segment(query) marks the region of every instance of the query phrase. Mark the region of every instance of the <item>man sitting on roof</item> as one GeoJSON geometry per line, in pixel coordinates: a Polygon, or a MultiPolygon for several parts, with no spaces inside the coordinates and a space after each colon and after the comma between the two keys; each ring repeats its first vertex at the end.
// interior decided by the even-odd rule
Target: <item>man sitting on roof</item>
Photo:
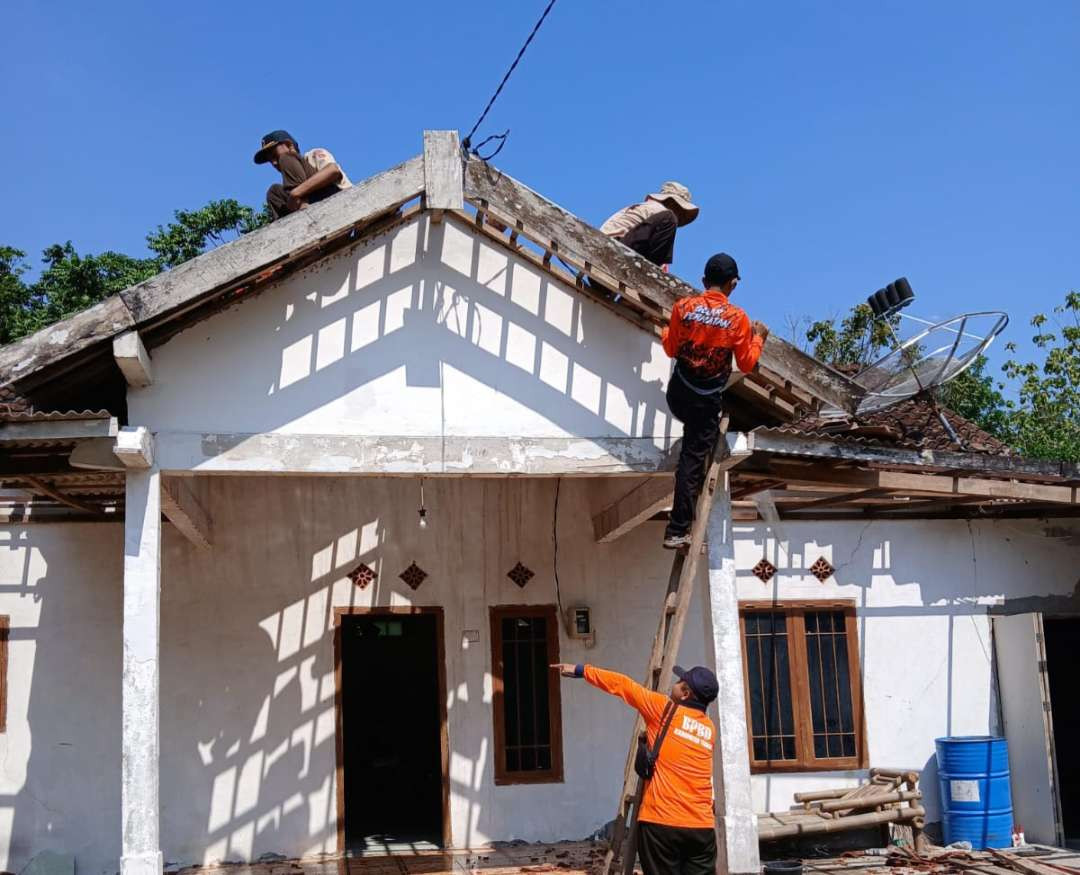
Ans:
{"type": "Polygon", "coordinates": [[[690,545],[689,531],[694,518],[696,504],[706,473],[705,467],[718,437],[723,391],[732,372],[732,355],[741,372],[750,372],[755,366],[769,332],[763,323],[750,320],[744,311],[727,300],[740,280],[737,264],[731,256],[720,252],[709,259],[705,267],[702,294],[679,299],[673,307],[669,326],[663,331],[662,342],[665,352],[676,361],[666,396],[671,413],[683,423],[682,447],[676,473],[674,500],[663,544],[667,549],[683,549],[690,545]]]}
{"type": "Polygon", "coordinates": [[[264,136],[261,145],[254,157],[255,164],[271,163],[281,174],[281,183],[272,184],[267,192],[267,202],[273,221],[350,187],[351,183],[330,152],[322,148],[315,148],[301,154],[296,140],[285,130],[275,130],[264,136]]]}
{"type": "Polygon", "coordinates": [[[699,208],[691,202],[691,195],[686,187],[677,182],[664,182],[659,192],[647,195],[643,202],[629,206],[612,215],[600,228],[604,234],[618,240],[653,263],[666,269],[672,263],[676,228],[689,224],[698,216],[699,208]]]}

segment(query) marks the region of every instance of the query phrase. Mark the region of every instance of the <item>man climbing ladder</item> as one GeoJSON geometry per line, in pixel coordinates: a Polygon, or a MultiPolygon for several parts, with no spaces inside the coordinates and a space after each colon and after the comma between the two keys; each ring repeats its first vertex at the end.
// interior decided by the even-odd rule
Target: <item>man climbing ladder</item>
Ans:
{"type": "Polygon", "coordinates": [[[751,322],[742,309],[730,303],[729,299],[740,279],[736,261],[724,252],[710,257],[705,266],[702,294],[679,299],[672,309],[669,327],[663,331],[662,341],[665,352],[677,361],[666,393],[671,413],[684,424],[682,446],[677,469],[673,504],[663,544],[666,549],[686,549],[690,543],[690,528],[694,518],[694,507],[704,479],[708,458],[717,441],[723,391],[732,373],[732,356],[741,371],[748,372],[755,367],[768,334],[768,328],[761,322],[751,322]]]}

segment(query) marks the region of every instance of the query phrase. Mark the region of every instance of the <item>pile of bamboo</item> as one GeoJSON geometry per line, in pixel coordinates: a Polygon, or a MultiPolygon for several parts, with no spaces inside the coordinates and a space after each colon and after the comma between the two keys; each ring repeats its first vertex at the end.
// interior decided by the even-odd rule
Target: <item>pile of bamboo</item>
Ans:
{"type": "Polygon", "coordinates": [[[764,840],[865,828],[893,823],[911,826],[913,842],[919,846],[925,822],[925,810],[921,804],[922,794],[918,788],[919,772],[875,768],[870,770],[869,782],[857,787],[794,794],[797,804],[788,812],[759,815],[758,838],[764,840]]]}

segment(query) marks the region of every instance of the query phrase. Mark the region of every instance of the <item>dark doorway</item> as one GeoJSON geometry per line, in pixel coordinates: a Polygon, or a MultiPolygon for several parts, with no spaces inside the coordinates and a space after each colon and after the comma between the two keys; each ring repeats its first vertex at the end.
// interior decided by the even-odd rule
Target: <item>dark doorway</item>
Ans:
{"type": "Polygon", "coordinates": [[[1080,618],[1044,618],[1045,641],[1058,778],[1064,833],[1070,845],[1080,842],[1080,743],[1080,700],[1073,685],[1080,670],[1080,618]]]}
{"type": "Polygon", "coordinates": [[[443,752],[445,695],[442,673],[441,612],[387,613],[343,614],[340,625],[341,716],[345,850],[355,851],[402,844],[444,844],[445,805],[443,752]]]}

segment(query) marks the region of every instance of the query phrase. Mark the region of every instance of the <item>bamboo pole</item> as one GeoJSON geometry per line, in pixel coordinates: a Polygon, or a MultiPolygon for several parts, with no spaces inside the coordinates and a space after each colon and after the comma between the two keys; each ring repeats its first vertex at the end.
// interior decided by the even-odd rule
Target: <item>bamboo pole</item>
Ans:
{"type": "Polygon", "coordinates": [[[790,825],[775,827],[759,827],[759,840],[767,840],[798,835],[808,835],[822,833],[830,833],[893,822],[905,822],[925,817],[925,810],[920,806],[911,806],[904,808],[892,809],[879,812],[873,812],[828,820],[810,820],[790,825]]]}
{"type": "Polygon", "coordinates": [[[800,803],[804,803],[828,799],[832,799],[841,797],[851,792],[854,788],[846,788],[844,789],[822,790],[818,791],[800,792],[794,794],[794,800],[800,803]]]}
{"type": "Polygon", "coordinates": [[[920,791],[898,790],[894,792],[873,794],[859,797],[844,798],[822,802],[819,807],[826,812],[834,812],[848,809],[863,808],[872,808],[887,804],[911,801],[921,799],[922,795],[920,791]]]}

